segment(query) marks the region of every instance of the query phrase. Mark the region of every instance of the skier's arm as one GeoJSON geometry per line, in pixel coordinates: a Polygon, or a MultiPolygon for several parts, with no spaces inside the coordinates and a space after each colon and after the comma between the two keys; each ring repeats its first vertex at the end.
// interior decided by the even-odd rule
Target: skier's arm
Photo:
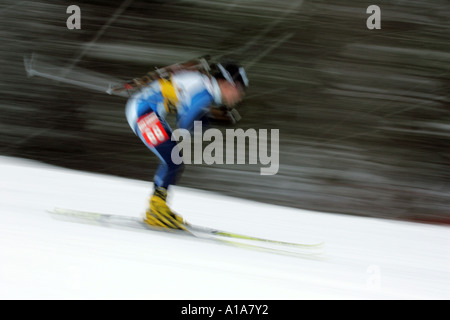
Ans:
{"type": "Polygon", "coordinates": [[[208,114],[210,105],[212,101],[211,96],[205,92],[201,92],[203,93],[198,94],[192,98],[190,106],[185,108],[180,109],[178,115],[177,124],[179,128],[187,129],[191,131],[193,129],[194,121],[199,120],[208,114]]]}

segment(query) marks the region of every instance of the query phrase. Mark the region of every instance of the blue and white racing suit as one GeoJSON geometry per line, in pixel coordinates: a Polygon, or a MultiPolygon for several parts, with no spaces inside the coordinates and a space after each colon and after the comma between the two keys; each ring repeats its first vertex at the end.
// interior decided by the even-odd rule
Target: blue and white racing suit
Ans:
{"type": "Polygon", "coordinates": [[[157,80],[131,97],[126,105],[126,117],[131,128],[134,132],[144,143],[150,149],[159,157],[160,163],[154,177],[154,182],[156,186],[165,188],[176,183],[183,168],[183,164],[177,164],[172,161],[172,150],[177,147],[177,143],[171,140],[172,130],[165,119],[169,112],[176,111],[178,128],[193,130],[194,121],[202,119],[209,111],[211,104],[221,104],[221,94],[216,79],[208,77],[198,72],[185,72],[174,74],[170,80],[157,80]]]}

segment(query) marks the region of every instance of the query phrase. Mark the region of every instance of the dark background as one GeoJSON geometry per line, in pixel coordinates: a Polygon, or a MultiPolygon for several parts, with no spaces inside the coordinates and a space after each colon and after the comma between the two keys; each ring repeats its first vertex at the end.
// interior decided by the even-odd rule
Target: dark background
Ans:
{"type": "Polygon", "coordinates": [[[229,1],[129,1],[2,1],[0,5],[0,154],[34,159],[66,167],[151,181],[158,160],[130,131],[124,115],[125,98],[38,77],[28,78],[24,66],[24,57],[33,53],[47,64],[46,71],[82,81],[93,81],[89,72],[99,72],[112,79],[127,79],[142,75],[154,68],[209,54],[215,57],[230,56],[244,63],[251,83],[246,100],[238,107],[243,119],[235,126],[218,125],[220,129],[233,128],[280,129],[280,169],[276,176],[260,176],[260,165],[192,165],[187,167],[179,185],[210,190],[243,198],[313,210],[397,219],[449,223],[449,138],[450,132],[449,103],[450,35],[448,15],[450,6],[447,0],[421,1],[355,1],[339,0],[271,1],[267,0],[229,1]],[[66,8],[73,3],[81,8],[81,30],[68,30],[66,8]],[[374,3],[381,8],[381,30],[368,30],[366,8],[374,3]]]}

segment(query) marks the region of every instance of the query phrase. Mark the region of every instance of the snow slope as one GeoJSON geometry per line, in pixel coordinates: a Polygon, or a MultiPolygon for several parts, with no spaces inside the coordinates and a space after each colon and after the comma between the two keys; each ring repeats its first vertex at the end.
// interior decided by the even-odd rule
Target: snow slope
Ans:
{"type": "Polygon", "coordinates": [[[186,217],[192,223],[281,240],[301,242],[326,241],[325,251],[321,260],[277,255],[165,234],[112,229],[55,220],[44,210],[59,206],[83,210],[137,216],[142,214],[152,187],[151,183],[68,170],[21,159],[0,157],[0,299],[450,299],[450,240],[448,227],[401,222],[306,211],[240,200],[206,192],[177,187],[173,191],[172,206],[186,217]]]}

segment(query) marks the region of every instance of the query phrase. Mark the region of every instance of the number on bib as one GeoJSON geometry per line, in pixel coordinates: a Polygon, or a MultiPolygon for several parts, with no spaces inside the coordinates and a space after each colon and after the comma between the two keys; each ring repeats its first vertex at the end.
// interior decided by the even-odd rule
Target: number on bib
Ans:
{"type": "Polygon", "coordinates": [[[139,129],[146,142],[151,146],[155,147],[169,139],[169,137],[159,119],[154,112],[141,116],[137,121],[139,129]]]}

